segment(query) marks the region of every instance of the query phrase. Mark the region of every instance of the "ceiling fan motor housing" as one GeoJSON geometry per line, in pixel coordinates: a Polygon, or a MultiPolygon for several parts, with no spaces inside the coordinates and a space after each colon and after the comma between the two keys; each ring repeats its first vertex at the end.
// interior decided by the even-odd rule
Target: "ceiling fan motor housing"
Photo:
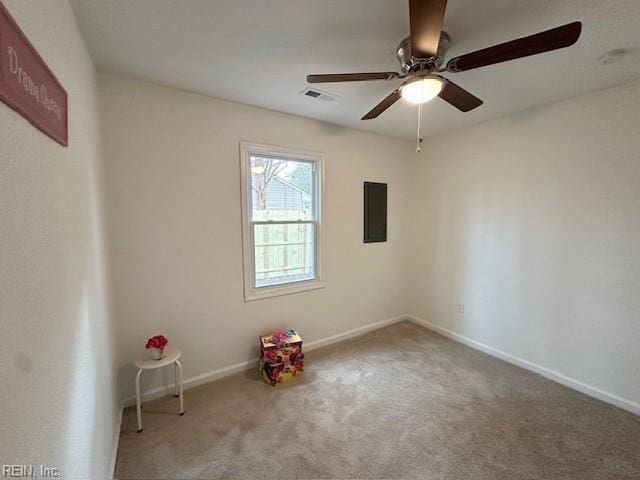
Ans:
{"type": "Polygon", "coordinates": [[[444,62],[444,57],[450,46],[450,36],[443,30],[440,35],[440,40],[438,46],[437,55],[427,58],[414,58],[411,52],[411,37],[409,36],[401,41],[396,50],[396,57],[401,66],[402,71],[406,75],[420,73],[429,73],[440,69],[444,62]]]}

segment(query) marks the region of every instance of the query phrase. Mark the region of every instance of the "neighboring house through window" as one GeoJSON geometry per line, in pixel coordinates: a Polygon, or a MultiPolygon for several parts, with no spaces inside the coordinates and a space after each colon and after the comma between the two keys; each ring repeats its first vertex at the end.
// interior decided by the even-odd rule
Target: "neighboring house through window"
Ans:
{"type": "Polygon", "coordinates": [[[321,209],[323,170],[322,154],[242,142],[241,149],[244,269],[245,279],[245,299],[250,300],[322,287],[321,278],[321,209]]]}

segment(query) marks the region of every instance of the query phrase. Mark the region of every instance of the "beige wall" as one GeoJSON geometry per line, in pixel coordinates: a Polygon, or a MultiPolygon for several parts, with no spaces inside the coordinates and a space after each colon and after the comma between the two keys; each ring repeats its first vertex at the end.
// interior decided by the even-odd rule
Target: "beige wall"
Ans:
{"type": "MultiPolygon", "coordinates": [[[[119,348],[120,396],[129,397],[133,392],[133,359],[145,356],[144,340],[161,331],[185,351],[185,377],[191,378],[252,359],[258,333],[293,325],[311,342],[384,319],[408,313],[540,367],[585,384],[589,392],[634,409],[640,399],[640,389],[631,366],[638,364],[638,300],[634,298],[639,282],[638,237],[640,226],[636,212],[640,202],[640,136],[634,119],[640,114],[638,82],[534,109],[470,128],[426,139],[423,155],[415,156],[413,142],[400,141],[110,75],[99,76],[104,129],[108,206],[119,348]],[[247,303],[243,302],[239,159],[240,139],[326,152],[325,289],[247,303]],[[390,236],[388,244],[362,244],[362,180],[387,181],[390,189],[390,236]],[[464,315],[456,312],[460,303],[467,305],[464,315]]],[[[171,382],[168,372],[146,377],[144,390],[171,382]]]]}
{"type": "MultiPolygon", "coordinates": [[[[160,331],[184,351],[185,377],[189,378],[248,360],[256,355],[257,335],[286,326],[298,328],[305,341],[313,341],[405,313],[408,299],[406,287],[407,163],[412,160],[410,143],[330,125],[311,120],[108,75],[99,77],[103,118],[108,211],[113,265],[113,282],[118,330],[122,396],[133,394],[133,359],[147,356],[144,347],[147,338],[160,331]],[[245,303],[243,297],[239,145],[241,140],[326,152],[325,173],[324,289],[245,303]],[[366,180],[389,182],[389,242],[376,244],[362,244],[362,183],[366,180]]],[[[144,390],[172,379],[168,372],[144,375],[144,390]]]]}
{"type": "Polygon", "coordinates": [[[2,464],[42,464],[59,469],[66,478],[104,478],[109,474],[117,416],[113,338],[107,306],[102,218],[100,211],[100,154],[96,85],[94,68],[76,27],[75,19],[66,0],[2,0],[69,94],[70,135],[68,148],[61,147],[4,104],[0,103],[0,427],[0,459],[2,464]]]}
{"type": "Polygon", "coordinates": [[[413,164],[411,228],[412,250],[415,260],[410,277],[414,287],[411,308],[415,315],[481,343],[631,401],[640,409],[640,383],[637,371],[640,364],[640,102],[640,81],[527,111],[494,121],[425,140],[424,156],[413,164]],[[457,304],[466,303],[465,314],[457,313],[457,304]]]}

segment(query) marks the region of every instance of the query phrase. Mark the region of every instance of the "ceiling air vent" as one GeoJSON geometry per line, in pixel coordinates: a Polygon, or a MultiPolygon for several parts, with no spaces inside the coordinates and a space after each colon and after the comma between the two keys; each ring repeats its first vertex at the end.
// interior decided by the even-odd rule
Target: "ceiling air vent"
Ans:
{"type": "Polygon", "coordinates": [[[308,88],[299,93],[300,95],[315,99],[326,101],[334,101],[340,98],[336,95],[331,93],[316,89],[308,88]]]}

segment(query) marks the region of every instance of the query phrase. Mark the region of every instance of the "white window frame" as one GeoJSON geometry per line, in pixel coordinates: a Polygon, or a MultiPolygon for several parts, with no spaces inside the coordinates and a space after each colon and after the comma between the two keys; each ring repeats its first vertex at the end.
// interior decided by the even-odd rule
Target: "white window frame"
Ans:
{"type": "Polygon", "coordinates": [[[244,276],[244,297],[246,302],[271,297],[307,291],[325,287],[322,278],[322,251],[324,242],[323,231],[323,213],[322,202],[324,198],[324,154],[319,152],[241,141],[240,151],[241,191],[244,276]],[[252,221],[252,204],[251,173],[250,160],[252,155],[257,156],[267,156],[298,161],[311,162],[314,166],[314,220],[308,221],[252,221]],[[283,223],[310,223],[315,225],[315,254],[314,279],[290,282],[282,284],[255,287],[255,267],[254,224],[281,224],[283,223]]]}

